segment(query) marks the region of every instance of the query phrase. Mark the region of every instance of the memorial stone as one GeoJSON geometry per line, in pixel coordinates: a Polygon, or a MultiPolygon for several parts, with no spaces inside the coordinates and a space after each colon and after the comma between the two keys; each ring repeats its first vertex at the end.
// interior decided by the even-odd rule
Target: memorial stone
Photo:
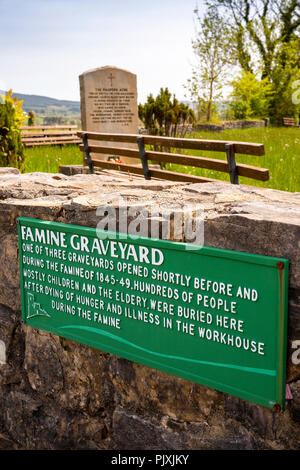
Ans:
{"type": "MultiPolygon", "coordinates": [[[[100,68],[95,69],[85,72],[79,76],[80,88],[82,130],[93,132],[106,133],[138,134],[138,118],[137,95],[136,75],[128,71],[111,66],[105,66],[100,68]]],[[[122,163],[135,163],[140,160],[125,157],[121,157],[122,163]]],[[[106,160],[109,155],[98,154],[92,158],[106,160]]],[[[130,144],[124,144],[118,143],[118,147],[130,147],[130,144]]],[[[112,142],[100,142],[104,146],[110,146],[112,142]]]]}

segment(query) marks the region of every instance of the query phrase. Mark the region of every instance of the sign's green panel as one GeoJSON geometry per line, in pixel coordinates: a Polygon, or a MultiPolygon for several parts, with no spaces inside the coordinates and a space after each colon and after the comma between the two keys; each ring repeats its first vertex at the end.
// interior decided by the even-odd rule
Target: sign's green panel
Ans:
{"type": "Polygon", "coordinates": [[[284,410],[285,398],[285,380],[288,272],[288,260],[204,247],[196,248],[185,244],[101,231],[90,228],[20,217],[19,222],[19,248],[23,320],[29,325],[84,344],[213,388],[268,407],[279,405],[284,410]]]}

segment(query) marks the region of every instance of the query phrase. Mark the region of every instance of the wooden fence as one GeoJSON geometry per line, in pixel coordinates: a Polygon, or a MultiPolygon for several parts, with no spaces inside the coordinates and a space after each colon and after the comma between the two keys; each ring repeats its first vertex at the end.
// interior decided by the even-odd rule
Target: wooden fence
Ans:
{"type": "Polygon", "coordinates": [[[25,126],[21,127],[21,135],[23,144],[27,147],[31,147],[43,145],[55,145],[78,144],[82,141],[77,137],[77,129],[78,129],[76,125],[59,125],[57,126],[25,126]]]}
{"type": "Polygon", "coordinates": [[[114,170],[143,176],[147,179],[156,178],[174,181],[193,182],[201,182],[218,181],[214,179],[160,169],[149,168],[148,162],[165,163],[172,163],[187,166],[202,168],[228,173],[232,184],[238,184],[239,176],[265,181],[269,180],[269,170],[236,162],[236,154],[263,156],[265,153],[263,144],[242,142],[214,140],[185,139],[133,134],[111,134],[79,131],[77,134],[82,140],[80,147],[84,152],[84,162],[89,165],[90,171],[93,172],[95,167],[114,170]],[[170,148],[197,150],[216,152],[225,152],[226,160],[215,159],[169,152],[170,148]],[[121,158],[126,157],[140,159],[142,165],[119,163],[114,161],[100,160],[95,157],[102,154],[121,158]],[[101,145],[101,142],[123,143],[136,144],[136,148],[124,148],[116,145],[108,146],[101,145]],[[95,141],[99,141],[100,145],[95,145],[95,141]]]}

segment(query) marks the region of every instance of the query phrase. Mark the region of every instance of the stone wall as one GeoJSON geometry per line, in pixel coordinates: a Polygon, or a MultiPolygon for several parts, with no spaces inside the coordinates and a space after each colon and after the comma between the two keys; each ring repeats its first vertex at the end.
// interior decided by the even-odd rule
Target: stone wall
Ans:
{"type": "Polygon", "coordinates": [[[197,124],[194,129],[196,131],[201,131],[220,132],[227,129],[237,129],[256,128],[267,127],[269,120],[265,119],[263,120],[246,120],[228,121],[224,121],[220,124],[212,124],[208,123],[202,124],[197,124]]]}
{"type": "Polygon", "coordinates": [[[106,173],[98,175],[5,174],[0,177],[0,318],[0,449],[178,449],[299,449],[300,427],[300,365],[295,363],[294,341],[300,340],[300,195],[265,189],[229,185],[225,183],[189,184],[149,181],[137,178],[113,176],[106,173]],[[289,315],[287,377],[293,397],[288,402],[285,413],[279,413],[194,383],[58,337],[26,326],[21,322],[16,217],[23,216],[93,227],[97,225],[96,208],[107,203],[107,198],[112,197],[112,205],[119,194],[132,203],[146,205],[159,201],[169,208],[176,203],[202,203],[205,210],[205,245],[290,259],[289,315]]]}
{"type": "MultiPolygon", "coordinates": [[[[178,126],[177,131],[180,138],[180,134],[183,133],[183,136],[186,132],[190,133],[199,131],[220,132],[227,129],[237,129],[256,128],[260,128],[268,126],[269,122],[269,118],[261,120],[244,120],[228,121],[224,121],[219,124],[207,123],[192,125],[187,125],[181,126],[183,125],[178,126]]],[[[143,127],[139,127],[139,134],[149,134],[149,130],[143,127]]]]}
{"type": "Polygon", "coordinates": [[[266,127],[269,123],[269,119],[267,118],[268,119],[258,120],[243,120],[229,121],[225,121],[222,123],[224,129],[238,129],[253,128],[257,128],[266,127]]]}

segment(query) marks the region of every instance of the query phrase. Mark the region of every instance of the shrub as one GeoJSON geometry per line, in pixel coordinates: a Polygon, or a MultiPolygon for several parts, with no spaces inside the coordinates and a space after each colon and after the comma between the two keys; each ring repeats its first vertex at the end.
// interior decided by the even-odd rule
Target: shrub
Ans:
{"type": "Polygon", "coordinates": [[[269,112],[270,100],[273,93],[272,86],[267,79],[258,80],[255,75],[250,72],[242,72],[242,75],[231,83],[233,87],[232,95],[233,100],[231,105],[236,119],[244,119],[263,118],[269,116],[269,112]]]}
{"type": "Polygon", "coordinates": [[[36,115],[34,111],[32,109],[30,112],[29,110],[28,117],[28,126],[35,126],[36,124],[36,115]]]}
{"type": "Polygon", "coordinates": [[[249,106],[248,103],[240,99],[235,99],[231,104],[231,108],[233,112],[234,116],[234,119],[242,120],[245,119],[251,115],[251,111],[249,106]]]}
{"type": "Polygon", "coordinates": [[[6,95],[1,97],[0,104],[0,167],[13,166],[22,169],[24,164],[24,149],[21,138],[21,133],[19,128],[26,118],[24,115],[22,108],[22,102],[16,97],[12,97],[12,89],[6,95]]]}
{"type": "Polygon", "coordinates": [[[147,102],[143,105],[139,104],[138,109],[139,117],[150,134],[154,135],[169,136],[175,136],[179,135],[183,137],[186,131],[186,125],[194,122],[195,118],[193,110],[187,105],[183,103],[179,103],[174,94],[173,98],[167,87],[166,89],[161,88],[155,100],[151,93],[147,98],[147,102]]]}

